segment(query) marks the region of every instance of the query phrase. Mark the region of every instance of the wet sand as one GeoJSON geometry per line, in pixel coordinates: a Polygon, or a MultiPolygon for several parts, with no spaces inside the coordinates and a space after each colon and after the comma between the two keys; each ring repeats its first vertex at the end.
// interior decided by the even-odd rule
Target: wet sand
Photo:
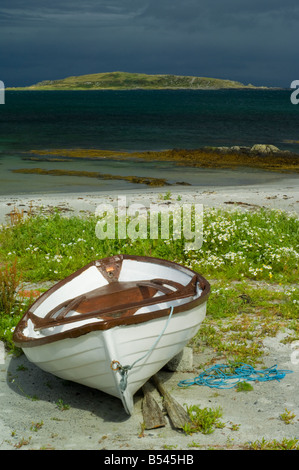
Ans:
{"type": "Polygon", "coordinates": [[[277,209],[299,213],[299,176],[287,174],[271,179],[265,183],[260,182],[255,184],[223,186],[218,185],[194,186],[190,187],[180,186],[138,190],[134,189],[122,189],[118,191],[99,191],[70,193],[61,192],[46,194],[32,194],[0,196],[0,224],[9,221],[9,214],[15,210],[26,213],[31,211],[36,212],[42,209],[45,213],[56,208],[66,215],[75,215],[94,214],[98,205],[102,203],[117,203],[119,196],[126,197],[127,206],[135,201],[149,208],[150,204],[192,203],[203,204],[204,207],[243,208],[262,208],[277,209]],[[166,194],[167,199],[163,199],[166,194]]]}

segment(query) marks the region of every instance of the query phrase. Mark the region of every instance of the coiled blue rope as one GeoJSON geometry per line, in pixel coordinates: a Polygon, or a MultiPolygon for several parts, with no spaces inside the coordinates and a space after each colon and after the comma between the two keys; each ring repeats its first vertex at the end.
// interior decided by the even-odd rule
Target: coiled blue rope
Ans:
{"type": "Polygon", "coordinates": [[[264,382],[274,380],[279,381],[284,378],[287,373],[293,373],[289,370],[277,370],[277,364],[267,369],[257,370],[250,365],[242,363],[222,364],[215,365],[203,372],[192,380],[183,380],[178,383],[178,386],[183,387],[187,387],[193,385],[203,385],[211,388],[228,389],[235,387],[240,381],[255,381],[264,382]]]}

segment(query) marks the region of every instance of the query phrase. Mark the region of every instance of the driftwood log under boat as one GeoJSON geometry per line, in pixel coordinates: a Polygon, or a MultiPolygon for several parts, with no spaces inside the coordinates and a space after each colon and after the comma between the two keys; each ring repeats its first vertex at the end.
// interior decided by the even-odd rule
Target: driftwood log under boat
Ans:
{"type": "Polygon", "coordinates": [[[156,258],[126,255],[117,255],[92,262],[59,282],[37,299],[21,319],[15,330],[13,339],[17,346],[21,347],[28,359],[42,369],[59,377],[92,387],[119,398],[128,414],[134,412],[133,396],[143,385],[171,359],[182,350],[187,343],[197,332],[206,314],[206,304],[210,290],[209,283],[199,274],[190,269],[173,262],[156,258]]]}

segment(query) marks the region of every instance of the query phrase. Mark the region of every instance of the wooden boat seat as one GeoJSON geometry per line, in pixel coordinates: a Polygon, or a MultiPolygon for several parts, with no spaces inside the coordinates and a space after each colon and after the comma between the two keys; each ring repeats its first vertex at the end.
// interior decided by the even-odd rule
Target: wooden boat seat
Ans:
{"type": "Polygon", "coordinates": [[[186,287],[175,281],[164,279],[158,279],[128,282],[113,281],[104,286],[98,288],[84,294],[68,300],[60,304],[50,311],[42,318],[36,315],[29,310],[28,314],[34,325],[35,330],[37,330],[92,318],[100,318],[104,320],[114,319],[126,316],[131,316],[139,309],[144,306],[153,305],[178,299],[189,297],[195,295],[196,289],[197,276],[195,274],[186,287]],[[75,310],[78,314],[73,314],[75,310]],[[72,315],[68,315],[71,311],[72,315]]]}

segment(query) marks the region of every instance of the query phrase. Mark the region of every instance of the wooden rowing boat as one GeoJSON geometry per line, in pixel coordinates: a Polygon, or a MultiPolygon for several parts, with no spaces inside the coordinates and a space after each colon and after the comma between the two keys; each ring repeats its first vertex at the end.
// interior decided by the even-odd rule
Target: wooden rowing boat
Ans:
{"type": "Polygon", "coordinates": [[[143,385],[173,357],[181,351],[189,340],[196,334],[206,314],[206,304],[210,290],[209,283],[199,274],[176,263],[156,258],[125,255],[118,255],[94,261],[59,282],[38,298],[27,311],[16,327],[13,338],[17,346],[21,347],[29,360],[44,370],[64,379],[80,383],[120,398],[128,415],[133,412],[133,396],[143,385]]]}

